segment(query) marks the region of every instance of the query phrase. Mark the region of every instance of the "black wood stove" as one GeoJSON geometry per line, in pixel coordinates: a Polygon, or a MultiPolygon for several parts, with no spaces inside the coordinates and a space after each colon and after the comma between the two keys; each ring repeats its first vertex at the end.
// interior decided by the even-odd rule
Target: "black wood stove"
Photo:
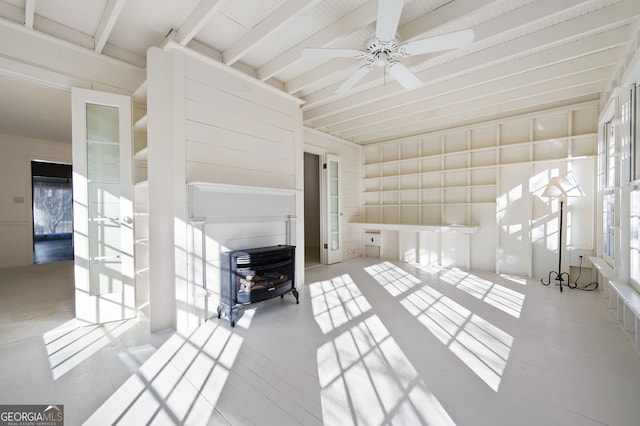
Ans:
{"type": "Polygon", "coordinates": [[[295,287],[295,246],[284,245],[229,251],[221,253],[221,276],[220,303],[217,309],[218,319],[225,311],[233,328],[239,315],[239,310],[245,306],[279,296],[283,298],[286,293],[292,293],[299,304],[299,294],[295,287]]]}

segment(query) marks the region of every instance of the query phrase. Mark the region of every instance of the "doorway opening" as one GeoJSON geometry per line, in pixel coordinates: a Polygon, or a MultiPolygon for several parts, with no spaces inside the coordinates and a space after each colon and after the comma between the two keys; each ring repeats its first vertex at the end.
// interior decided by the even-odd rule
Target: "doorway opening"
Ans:
{"type": "Polygon", "coordinates": [[[321,218],[320,197],[321,193],[320,186],[320,156],[315,154],[304,152],[304,214],[305,268],[321,264],[321,218]]]}
{"type": "Polygon", "coordinates": [[[33,248],[34,263],[39,264],[73,260],[73,223],[72,166],[68,164],[53,163],[40,161],[31,161],[32,183],[33,248]]]}

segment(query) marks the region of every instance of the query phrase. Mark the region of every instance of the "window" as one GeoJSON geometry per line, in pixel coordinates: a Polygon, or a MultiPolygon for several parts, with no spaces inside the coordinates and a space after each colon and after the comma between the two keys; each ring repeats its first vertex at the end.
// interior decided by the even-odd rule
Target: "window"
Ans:
{"type": "MultiPolygon", "coordinates": [[[[636,286],[640,290],[640,182],[637,183],[631,187],[629,203],[630,201],[630,238],[629,242],[630,248],[630,279],[636,286]]],[[[630,162],[631,182],[640,180],[640,122],[638,113],[640,110],[640,96],[637,92],[637,84],[631,88],[631,100],[630,123],[631,127],[630,150],[630,162]]]]}
{"type": "Polygon", "coordinates": [[[640,185],[636,185],[632,190],[630,196],[630,259],[630,279],[640,288],[640,185]]]}
{"type": "Polygon", "coordinates": [[[601,183],[604,187],[603,192],[603,251],[605,256],[612,261],[615,257],[615,203],[616,159],[615,154],[616,144],[615,140],[616,136],[616,130],[613,121],[610,121],[605,124],[603,131],[603,142],[600,157],[600,162],[602,170],[601,183]]]}
{"type": "Polygon", "coordinates": [[[34,177],[33,184],[33,207],[34,229],[34,238],[62,234],[69,234],[73,232],[72,209],[72,192],[71,183],[64,180],[58,181],[54,178],[48,178],[34,177]]]}
{"type": "Polygon", "coordinates": [[[631,141],[630,145],[631,151],[631,181],[640,180],[640,121],[638,118],[638,111],[640,111],[640,94],[638,94],[637,85],[632,86],[631,99],[631,141]]]}

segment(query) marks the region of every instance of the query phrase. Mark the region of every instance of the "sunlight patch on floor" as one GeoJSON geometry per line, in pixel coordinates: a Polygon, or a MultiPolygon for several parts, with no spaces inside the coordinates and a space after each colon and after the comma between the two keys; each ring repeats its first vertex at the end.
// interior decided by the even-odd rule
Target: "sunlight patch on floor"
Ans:
{"type": "Polygon", "coordinates": [[[401,302],[403,306],[427,328],[431,333],[447,347],[493,390],[497,392],[505,369],[513,342],[513,337],[430,287],[425,286],[404,298],[401,302]]]}
{"type": "Polygon", "coordinates": [[[53,379],[57,380],[108,345],[115,339],[134,326],[137,320],[129,320],[89,326],[78,327],[75,318],[46,333],[42,336],[47,353],[53,379]]]}
{"type": "Polygon", "coordinates": [[[516,318],[520,317],[525,298],[524,294],[516,291],[492,281],[484,279],[478,276],[456,268],[452,268],[441,275],[440,279],[444,282],[449,284],[482,301],[516,318]]]}
{"type": "MultiPolygon", "coordinates": [[[[377,315],[370,314],[371,306],[350,276],[346,274],[332,279],[309,284],[314,319],[325,335],[342,326],[347,330],[320,346],[317,351],[318,378],[320,383],[323,424],[328,425],[369,424],[373,425],[396,424],[455,424],[426,385],[377,315]]],[[[381,277],[399,276],[395,270],[378,268],[381,277]]]]}
{"type": "Polygon", "coordinates": [[[369,424],[374,425],[399,424],[434,424],[443,425],[455,424],[437,399],[429,390],[401,349],[377,316],[373,315],[355,325],[334,339],[319,347],[317,357],[321,394],[323,421],[325,425],[369,424]]]}
{"type": "Polygon", "coordinates": [[[243,342],[243,338],[210,320],[198,328],[191,335],[185,336],[176,333],[141,366],[138,372],[130,377],[88,420],[86,424],[208,424],[243,342]]]}
{"type": "Polygon", "coordinates": [[[399,295],[421,283],[420,279],[413,276],[390,262],[383,262],[378,264],[367,267],[365,267],[365,271],[368,273],[393,296],[399,295]]]}
{"type": "Polygon", "coordinates": [[[321,331],[325,334],[357,317],[371,309],[370,305],[352,279],[348,274],[345,274],[331,279],[309,284],[308,288],[310,292],[313,316],[321,331]]]}

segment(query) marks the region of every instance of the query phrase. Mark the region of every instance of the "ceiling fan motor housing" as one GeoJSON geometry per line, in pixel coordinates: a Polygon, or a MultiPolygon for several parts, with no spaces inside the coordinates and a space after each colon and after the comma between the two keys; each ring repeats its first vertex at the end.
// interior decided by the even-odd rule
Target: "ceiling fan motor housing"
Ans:
{"type": "Polygon", "coordinates": [[[383,41],[374,36],[367,44],[367,50],[369,54],[367,58],[372,64],[378,67],[386,66],[391,60],[399,56],[399,44],[397,38],[389,41],[383,41]]]}

